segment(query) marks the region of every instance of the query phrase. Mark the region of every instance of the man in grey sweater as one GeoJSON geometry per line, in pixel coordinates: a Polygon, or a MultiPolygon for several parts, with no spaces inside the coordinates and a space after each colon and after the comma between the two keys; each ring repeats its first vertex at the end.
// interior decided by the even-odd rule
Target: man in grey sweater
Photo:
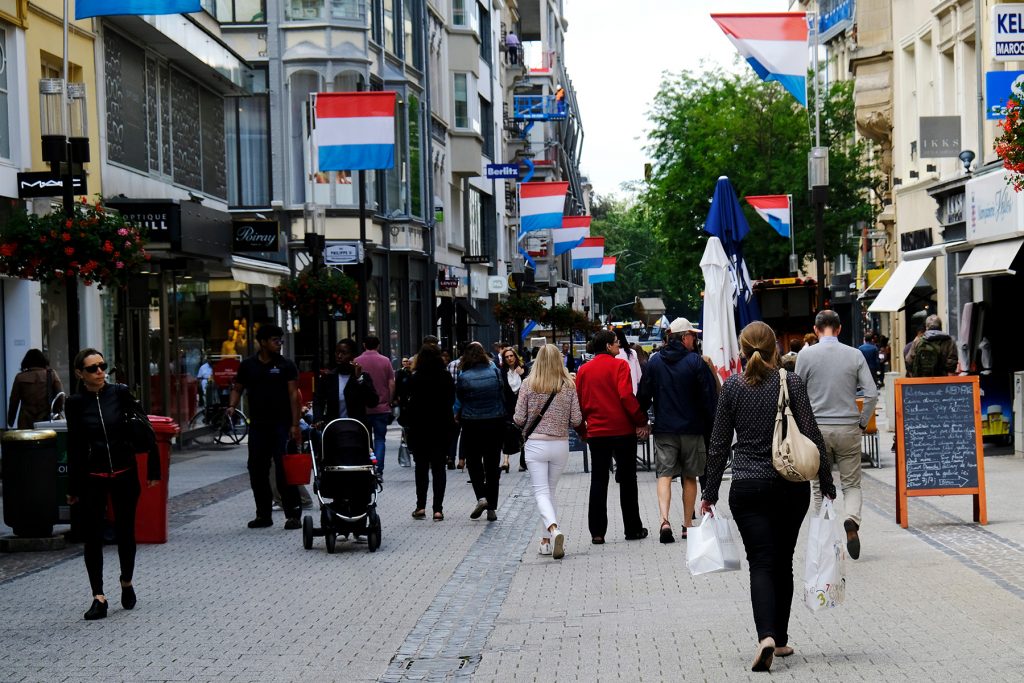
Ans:
{"type": "MultiPolygon", "coordinates": [[[[796,371],[804,380],[816,420],[824,438],[831,460],[838,464],[847,517],[844,524],[847,535],[847,546],[851,559],[858,559],[860,552],[859,528],[861,521],[862,500],[861,483],[861,437],[874,412],[878,394],[874,379],[863,355],[858,349],[840,343],[838,337],[841,329],[840,318],[833,310],[823,310],[816,315],[814,327],[819,342],[799,354],[796,363],[796,371]],[[858,410],[856,401],[859,392],[863,397],[863,407],[858,410]]],[[[812,482],[816,507],[821,504],[821,494],[816,482],[812,482]]]]}

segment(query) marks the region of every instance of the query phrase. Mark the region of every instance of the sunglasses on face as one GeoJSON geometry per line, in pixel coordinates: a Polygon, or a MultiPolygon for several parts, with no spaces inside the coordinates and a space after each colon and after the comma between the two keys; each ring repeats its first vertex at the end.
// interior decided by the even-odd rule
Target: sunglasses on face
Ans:
{"type": "Polygon", "coordinates": [[[83,367],[83,371],[90,374],[94,374],[100,371],[106,371],[108,367],[107,363],[103,362],[95,364],[89,366],[83,367]]]}

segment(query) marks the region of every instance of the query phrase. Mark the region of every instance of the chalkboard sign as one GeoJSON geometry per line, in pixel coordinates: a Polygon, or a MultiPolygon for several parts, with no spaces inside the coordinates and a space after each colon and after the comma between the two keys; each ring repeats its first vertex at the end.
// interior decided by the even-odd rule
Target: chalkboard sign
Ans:
{"type": "Polygon", "coordinates": [[[570,428],[569,431],[569,452],[585,452],[586,448],[585,441],[581,440],[578,434],[574,429],[570,428]]]}
{"type": "Polygon", "coordinates": [[[898,379],[895,386],[896,416],[895,434],[897,447],[897,521],[905,528],[907,524],[907,497],[945,495],[972,495],[974,499],[974,520],[986,524],[983,457],[981,431],[979,386],[978,377],[932,377],[928,378],[898,379]]]}
{"type": "Polygon", "coordinates": [[[973,386],[965,383],[914,384],[901,386],[903,411],[902,435],[904,440],[906,471],[906,486],[908,490],[964,488],[976,488],[978,483],[977,446],[973,386]]]}

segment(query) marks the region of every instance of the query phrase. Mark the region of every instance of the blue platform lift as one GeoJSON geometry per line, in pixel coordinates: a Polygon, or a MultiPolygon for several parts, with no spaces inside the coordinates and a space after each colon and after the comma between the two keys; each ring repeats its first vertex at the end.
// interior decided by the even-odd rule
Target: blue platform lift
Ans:
{"type": "Polygon", "coordinates": [[[523,140],[528,136],[535,123],[539,121],[559,121],[567,119],[567,108],[564,99],[559,100],[555,96],[545,95],[515,95],[513,103],[513,119],[517,121],[523,121],[527,122],[520,135],[523,140]]]}

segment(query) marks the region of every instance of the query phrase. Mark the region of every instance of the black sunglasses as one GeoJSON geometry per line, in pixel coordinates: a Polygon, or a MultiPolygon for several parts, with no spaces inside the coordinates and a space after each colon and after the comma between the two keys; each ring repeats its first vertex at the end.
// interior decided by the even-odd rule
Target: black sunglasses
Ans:
{"type": "Polygon", "coordinates": [[[95,374],[99,371],[106,371],[108,367],[107,363],[103,362],[95,364],[89,366],[83,367],[83,371],[91,374],[95,374]]]}

